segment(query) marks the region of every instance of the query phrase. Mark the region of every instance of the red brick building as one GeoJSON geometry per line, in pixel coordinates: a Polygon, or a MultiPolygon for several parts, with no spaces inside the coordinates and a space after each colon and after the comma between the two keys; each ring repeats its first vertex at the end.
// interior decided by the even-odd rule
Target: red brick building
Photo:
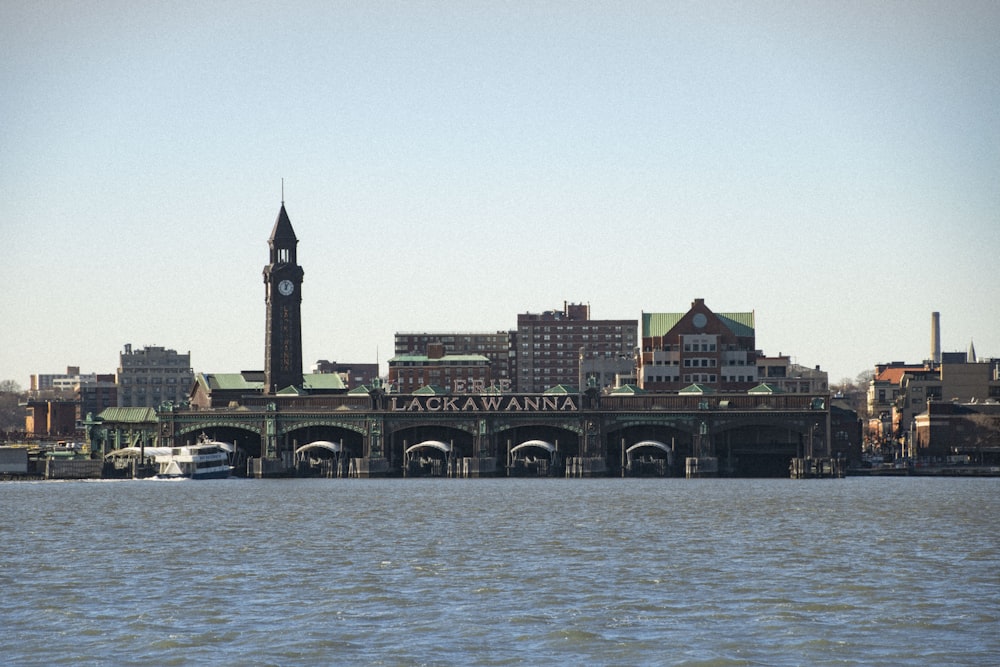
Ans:
{"type": "Polygon", "coordinates": [[[715,313],[705,305],[704,299],[696,299],[686,313],[642,313],[642,347],[637,378],[641,387],[647,390],[677,391],[693,384],[704,385],[716,391],[747,391],[758,384],[757,359],[763,354],[756,349],[754,312],[715,313]]]}

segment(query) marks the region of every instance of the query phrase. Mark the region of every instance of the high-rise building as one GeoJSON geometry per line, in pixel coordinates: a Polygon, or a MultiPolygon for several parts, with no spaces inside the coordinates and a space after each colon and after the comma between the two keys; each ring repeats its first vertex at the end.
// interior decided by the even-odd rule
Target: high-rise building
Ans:
{"type": "Polygon", "coordinates": [[[566,385],[581,388],[588,378],[581,377],[581,360],[594,359],[610,360],[619,364],[626,373],[633,367],[633,359],[637,344],[638,320],[594,320],[590,318],[590,306],[585,304],[569,304],[564,302],[563,309],[543,312],[539,314],[525,313],[518,315],[515,345],[516,363],[515,387],[518,392],[537,393],[558,385],[566,385]]]}
{"type": "Polygon", "coordinates": [[[163,403],[169,401],[179,404],[185,401],[193,384],[194,376],[190,360],[190,353],[178,354],[175,350],[152,346],[134,350],[131,344],[126,344],[120,356],[120,362],[117,372],[118,392],[117,407],[148,407],[157,408],[163,403]]]}

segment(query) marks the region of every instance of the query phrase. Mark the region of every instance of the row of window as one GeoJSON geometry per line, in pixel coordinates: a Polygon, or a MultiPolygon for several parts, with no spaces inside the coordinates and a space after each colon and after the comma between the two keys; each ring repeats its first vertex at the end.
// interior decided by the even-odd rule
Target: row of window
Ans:
{"type": "Polygon", "coordinates": [[[137,377],[133,378],[125,377],[119,377],[119,386],[126,386],[131,384],[138,385],[151,384],[149,385],[167,384],[171,385],[180,383],[185,384],[193,382],[193,377],[184,378],[166,377],[168,378],[156,377],[137,377]]]}
{"type": "MultiPolygon", "coordinates": [[[[685,374],[683,381],[687,383],[698,382],[715,383],[718,379],[717,374],[696,374],[685,374]]],[[[645,380],[652,383],[673,382],[677,382],[679,378],[676,376],[648,375],[645,380]]],[[[722,376],[722,382],[737,382],[741,383],[754,382],[757,380],[752,376],[740,376],[722,376]]]]}
{"type": "MultiPolygon", "coordinates": [[[[704,359],[702,358],[684,359],[684,366],[689,367],[698,367],[707,366],[712,367],[716,366],[716,359],[712,358],[704,359]],[[707,364],[703,363],[706,361],[710,362],[707,364]]],[[[645,365],[652,366],[680,366],[680,359],[656,359],[645,365]]],[[[744,366],[753,365],[742,359],[727,359],[723,365],[734,366],[744,366]]]]}

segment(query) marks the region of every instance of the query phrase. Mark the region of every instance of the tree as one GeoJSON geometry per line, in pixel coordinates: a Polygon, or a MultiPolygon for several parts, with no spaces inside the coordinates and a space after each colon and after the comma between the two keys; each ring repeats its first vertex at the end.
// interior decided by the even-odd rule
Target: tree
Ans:
{"type": "Polygon", "coordinates": [[[7,433],[14,432],[21,433],[25,427],[25,420],[24,409],[20,404],[26,397],[17,382],[13,380],[2,380],[0,384],[0,432],[7,433]]]}
{"type": "Polygon", "coordinates": [[[17,394],[21,394],[21,387],[15,380],[9,379],[0,381],[0,394],[12,393],[17,394]]]}

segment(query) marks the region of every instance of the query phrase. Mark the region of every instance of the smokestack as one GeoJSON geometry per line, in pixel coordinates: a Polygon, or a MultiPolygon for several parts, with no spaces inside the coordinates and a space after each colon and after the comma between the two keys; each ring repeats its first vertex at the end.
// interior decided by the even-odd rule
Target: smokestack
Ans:
{"type": "Polygon", "coordinates": [[[932,312],[931,333],[931,361],[936,365],[941,364],[940,326],[940,313],[936,311],[932,312]]]}

